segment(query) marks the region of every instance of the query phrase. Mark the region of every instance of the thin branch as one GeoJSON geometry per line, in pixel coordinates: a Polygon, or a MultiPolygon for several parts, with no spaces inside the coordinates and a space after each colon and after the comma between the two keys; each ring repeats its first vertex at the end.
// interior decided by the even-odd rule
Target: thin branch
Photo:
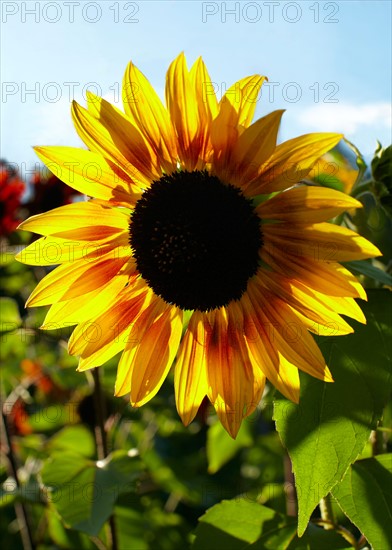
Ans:
{"type": "MultiPolygon", "coordinates": [[[[35,546],[30,525],[28,514],[24,503],[16,501],[14,505],[16,516],[20,530],[20,533],[24,550],[34,550],[35,546]]],[[[10,474],[15,481],[17,489],[20,489],[20,485],[16,461],[13,451],[12,446],[11,438],[8,427],[8,419],[3,408],[2,411],[2,421],[1,423],[2,439],[4,438],[4,442],[6,450],[5,453],[8,459],[10,474]]]]}
{"type": "Polygon", "coordinates": [[[362,541],[362,536],[358,542],[352,532],[340,525],[335,525],[329,521],[322,519],[315,518],[310,520],[313,524],[319,525],[327,529],[333,529],[339,534],[348,542],[350,543],[355,550],[359,550],[363,546],[362,541]]]}
{"type": "Polygon", "coordinates": [[[324,529],[329,530],[335,529],[336,525],[336,521],[333,513],[331,495],[329,494],[320,500],[319,506],[321,515],[321,517],[324,521],[324,529]]]}
{"type": "Polygon", "coordinates": [[[286,512],[288,516],[295,517],[297,516],[297,498],[295,486],[295,482],[294,475],[292,471],[292,464],[289,455],[286,453],[284,456],[284,469],[285,485],[286,507],[286,512]]]}
{"type": "MultiPolygon", "coordinates": [[[[92,372],[94,384],[94,390],[93,394],[94,398],[95,418],[95,437],[98,460],[104,460],[108,454],[107,436],[105,428],[105,420],[107,417],[105,400],[101,385],[99,368],[94,368],[92,372]]],[[[112,515],[109,520],[110,538],[110,546],[112,550],[118,550],[118,546],[115,525],[114,516],[112,515]]]]}

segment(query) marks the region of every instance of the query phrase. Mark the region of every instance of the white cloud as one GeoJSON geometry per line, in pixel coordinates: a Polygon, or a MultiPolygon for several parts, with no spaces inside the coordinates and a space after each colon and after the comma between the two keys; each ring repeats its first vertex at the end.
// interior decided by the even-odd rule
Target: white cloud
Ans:
{"type": "Polygon", "coordinates": [[[340,132],[347,134],[353,134],[368,127],[376,127],[386,129],[391,128],[391,122],[392,110],[391,105],[387,102],[377,102],[357,105],[348,103],[328,104],[325,103],[313,105],[298,112],[296,117],[298,123],[311,129],[327,131],[340,132]]]}

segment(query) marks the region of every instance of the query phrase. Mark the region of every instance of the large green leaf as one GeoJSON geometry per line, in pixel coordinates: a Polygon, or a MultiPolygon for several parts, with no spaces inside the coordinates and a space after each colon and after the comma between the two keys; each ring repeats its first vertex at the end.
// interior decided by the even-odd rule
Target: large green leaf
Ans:
{"type": "Polygon", "coordinates": [[[271,509],[261,505],[243,500],[233,500],[229,501],[223,501],[209,509],[199,520],[199,524],[196,530],[196,538],[192,546],[193,550],[200,550],[225,548],[229,550],[242,550],[249,547],[268,549],[285,548],[294,538],[296,534],[296,523],[294,519],[287,518],[271,509]]]}
{"type": "Polygon", "coordinates": [[[70,425],[59,431],[47,442],[47,448],[50,454],[60,451],[64,452],[77,450],[78,453],[88,458],[93,456],[95,452],[95,442],[91,431],[85,426],[81,424],[76,425],[70,425]]]}
{"type": "Polygon", "coordinates": [[[325,550],[351,548],[351,545],[336,532],[328,531],[310,524],[303,538],[299,539],[296,533],[296,518],[286,516],[260,504],[243,500],[232,500],[230,501],[223,501],[209,509],[199,520],[199,524],[195,532],[196,536],[192,548],[196,550],[201,550],[225,548],[229,550],[243,550],[251,548],[255,550],[273,550],[277,549],[304,550],[312,549],[325,550]]]}
{"type": "Polygon", "coordinates": [[[137,458],[130,457],[126,451],[116,451],[103,461],[93,462],[75,453],[68,452],[60,454],[55,454],[46,463],[42,471],[42,479],[48,491],[48,498],[62,518],[65,524],[73,529],[96,536],[112,512],[117,498],[121,493],[134,491],[136,481],[141,471],[140,462],[137,458]]]}
{"type": "Polygon", "coordinates": [[[365,536],[374,550],[384,550],[389,547],[392,536],[392,453],[362,460],[357,462],[350,467],[343,479],[331,492],[343,511],[365,536]]]}
{"type": "Polygon", "coordinates": [[[244,422],[241,427],[235,440],[230,437],[222,426],[220,422],[217,422],[208,429],[207,436],[207,447],[206,447],[208,463],[208,469],[209,473],[215,473],[232,458],[233,458],[240,449],[252,445],[253,440],[250,429],[249,423],[244,422]]]}
{"type": "Polygon", "coordinates": [[[66,529],[57,514],[52,509],[48,508],[46,511],[47,526],[50,537],[57,546],[64,549],[92,550],[96,550],[96,546],[87,535],[71,529],[66,529]]]}
{"type": "Polygon", "coordinates": [[[390,356],[392,295],[389,291],[375,290],[369,292],[369,303],[362,305],[369,324],[365,326],[352,322],[356,332],[352,335],[317,339],[334,377],[335,383],[325,383],[301,373],[301,399],[298,405],[282,399],[275,403],[274,417],[279,434],[291,458],[295,477],[299,508],[298,535],[304,534],[309,519],[318,502],[342,479],[348,468],[357,458],[367,441],[371,430],[375,427],[390,394],[390,356]]]}

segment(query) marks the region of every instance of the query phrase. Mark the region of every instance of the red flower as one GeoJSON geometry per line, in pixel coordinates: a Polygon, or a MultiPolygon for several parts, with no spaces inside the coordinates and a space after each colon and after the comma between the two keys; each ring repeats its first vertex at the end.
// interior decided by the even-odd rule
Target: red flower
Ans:
{"type": "Polygon", "coordinates": [[[32,185],[33,197],[26,206],[28,208],[30,215],[33,215],[48,211],[55,208],[72,203],[72,198],[81,194],[64,183],[54,175],[49,173],[48,175],[42,174],[41,171],[35,174],[31,182],[32,185]]]}
{"type": "Polygon", "coordinates": [[[21,198],[25,189],[25,185],[16,171],[11,165],[0,159],[0,236],[6,236],[13,232],[19,223],[18,214],[21,202],[21,198]]]}

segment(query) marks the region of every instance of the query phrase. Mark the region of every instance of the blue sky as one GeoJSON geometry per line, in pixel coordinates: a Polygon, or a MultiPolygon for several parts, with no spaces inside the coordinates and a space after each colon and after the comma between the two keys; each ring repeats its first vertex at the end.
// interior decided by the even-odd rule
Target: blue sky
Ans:
{"type": "Polygon", "coordinates": [[[332,2],[314,1],[283,2],[270,1],[248,2],[150,1],[133,2],[110,0],[96,2],[85,0],[3,1],[1,7],[2,34],[1,43],[2,91],[1,156],[20,165],[23,174],[37,161],[31,147],[35,145],[80,145],[70,119],[70,102],[73,98],[84,104],[85,90],[90,89],[119,105],[118,91],[127,62],[131,59],[143,71],[163,98],[165,72],[169,64],[180,51],[185,51],[189,65],[201,54],[205,61],[219,93],[243,76],[256,73],[267,75],[269,80],[257,105],[256,117],[277,109],[286,109],[279,140],[314,131],[341,131],[368,156],[374,151],[377,138],[385,145],[391,141],[391,29],[391,3],[387,1],[348,0],[332,2]]]}

